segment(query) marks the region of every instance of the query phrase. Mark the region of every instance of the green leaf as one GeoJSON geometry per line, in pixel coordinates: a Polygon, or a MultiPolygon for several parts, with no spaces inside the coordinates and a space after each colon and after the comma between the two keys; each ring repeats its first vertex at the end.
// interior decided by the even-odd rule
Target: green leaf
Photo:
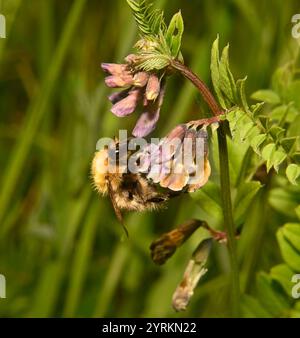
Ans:
{"type": "Polygon", "coordinates": [[[271,318],[272,316],[262,305],[257,299],[252,296],[244,294],[241,297],[242,304],[241,309],[242,309],[243,317],[248,318],[271,318]]]}
{"type": "Polygon", "coordinates": [[[228,45],[223,49],[222,53],[221,58],[219,65],[220,77],[220,87],[222,91],[230,101],[232,103],[236,103],[237,101],[237,89],[235,81],[233,76],[230,70],[229,63],[229,45],[228,45]]]}
{"type": "Polygon", "coordinates": [[[290,306],[279,286],[275,284],[272,280],[270,276],[269,277],[266,273],[260,272],[257,277],[257,291],[258,297],[263,306],[275,317],[281,317],[286,313],[290,306]]]}
{"type": "Polygon", "coordinates": [[[154,69],[159,70],[164,68],[168,66],[170,62],[170,61],[166,56],[155,53],[147,53],[149,54],[145,54],[145,55],[142,62],[138,64],[137,68],[148,72],[154,70],[154,69]]]}
{"type": "Polygon", "coordinates": [[[277,173],[278,172],[280,164],[287,158],[287,154],[284,152],[280,150],[277,150],[272,153],[270,158],[268,159],[267,164],[267,171],[269,171],[273,166],[277,173]]]}
{"type": "Polygon", "coordinates": [[[296,164],[300,165],[300,152],[296,152],[292,154],[292,158],[296,164]]]}
{"type": "Polygon", "coordinates": [[[269,198],[269,202],[272,207],[273,208],[278,212],[290,218],[291,217],[296,217],[296,213],[294,211],[298,205],[299,203],[299,198],[295,198],[296,196],[291,193],[284,188],[275,188],[271,190],[269,198]]]}
{"type": "Polygon", "coordinates": [[[126,0],[132,11],[140,32],[144,36],[157,35],[164,26],[163,12],[159,10],[152,10],[152,4],[148,4],[145,0],[134,1],[136,0],[126,0]]]}
{"type": "Polygon", "coordinates": [[[178,55],[180,51],[181,47],[181,43],[182,37],[184,30],[184,24],[182,16],[180,11],[174,15],[171,20],[166,34],[166,40],[170,48],[172,56],[176,58],[178,55]]]}
{"type": "Polygon", "coordinates": [[[273,143],[271,143],[267,145],[263,148],[262,153],[263,160],[264,158],[267,162],[271,157],[273,153],[274,153],[276,149],[276,145],[273,143]]]}
{"type": "Polygon", "coordinates": [[[256,136],[251,140],[251,143],[250,141],[251,146],[255,152],[259,155],[261,155],[261,153],[259,149],[259,148],[267,138],[267,135],[265,134],[261,134],[256,136]]]}
{"type": "Polygon", "coordinates": [[[283,228],[280,228],[277,232],[277,238],[282,256],[284,260],[294,271],[299,272],[300,272],[300,252],[296,250],[294,246],[290,243],[284,235],[284,233],[283,228]]]}
{"type": "Polygon", "coordinates": [[[280,93],[285,92],[287,84],[289,84],[292,80],[293,74],[294,73],[290,71],[290,67],[288,67],[285,65],[283,65],[283,66],[275,70],[275,71],[272,77],[272,86],[275,90],[276,92],[280,93]]]}
{"type": "Polygon", "coordinates": [[[249,118],[245,112],[241,111],[240,110],[239,118],[237,113],[237,115],[236,126],[233,128],[235,129],[239,132],[238,133],[240,139],[238,140],[239,142],[242,138],[242,134],[246,134],[250,129],[253,125],[252,121],[249,118]],[[244,132],[244,129],[246,125],[248,129],[244,132]],[[251,127],[250,125],[251,122],[251,127]]]}
{"type": "Polygon", "coordinates": [[[300,221],[300,205],[296,207],[295,210],[297,216],[300,221]]]}
{"type": "Polygon", "coordinates": [[[241,140],[242,141],[244,141],[248,136],[251,132],[254,127],[255,129],[255,126],[253,122],[251,121],[246,123],[240,128],[239,132],[241,140]]]}
{"type": "Polygon", "coordinates": [[[281,121],[286,115],[289,108],[287,105],[282,105],[278,106],[271,111],[270,115],[273,121],[274,120],[281,121]]]}
{"type": "Polygon", "coordinates": [[[246,76],[244,79],[241,79],[237,80],[237,89],[238,97],[240,104],[246,112],[249,112],[249,107],[246,96],[245,89],[245,85],[247,78],[246,76]]]}
{"type": "MultiPolygon", "coordinates": [[[[296,115],[291,122],[289,127],[288,130],[287,136],[291,137],[295,136],[299,136],[300,124],[300,115],[298,109],[296,112],[296,115]]],[[[292,110],[293,108],[291,107],[290,109],[292,110]]]]}
{"type": "Polygon", "coordinates": [[[226,103],[221,90],[220,87],[220,78],[219,61],[220,63],[219,56],[219,35],[214,42],[212,46],[211,55],[211,64],[210,69],[211,67],[211,73],[212,81],[214,88],[216,94],[218,98],[218,100],[222,108],[225,109],[227,108],[226,103]]]}
{"type": "Polygon", "coordinates": [[[253,117],[255,118],[260,115],[261,112],[263,107],[264,107],[264,102],[260,102],[256,104],[251,106],[251,109],[253,117]]]}
{"type": "Polygon", "coordinates": [[[282,229],[285,237],[300,253],[300,224],[298,223],[288,223],[284,225],[282,229]]]}
{"type": "Polygon", "coordinates": [[[241,185],[238,189],[236,197],[234,203],[234,210],[235,224],[238,225],[242,223],[245,219],[246,214],[253,199],[261,187],[261,183],[257,181],[253,181],[249,182],[246,182],[241,185]]]}
{"type": "Polygon", "coordinates": [[[272,137],[275,142],[284,134],[285,131],[286,130],[278,126],[274,125],[272,126],[271,127],[268,132],[269,132],[269,133],[272,137]]]}
{"type": "Polygon", "coordinates": [[[209,181],[204,187],[194,193],[190,194],[190,195],[194,201],[196,201],[200,208],[213,218],[217,220],[215,221],[217,222],[222,219],[223,215],[222,210],[222,204],[221,197],[220,188],[216,183],[209,181]]]}
{"type": "Polygon", "coordinates": [[[263,128],[267,130],[269,127],[269,119],[268,117],[264,115],[260,115],[259,117],[258,115],[258,118],[260,122],[263,127],[263,128]]]}
{"type": "Polygon", "coordinates": [[[292,276],[296,273],[291,269],[290,269],[288,265],[284,264],[279,264],[281,265],[274,266],[271,270],[270,274],[272,278],[273,279],[277,281],[283,288],[289,297],[290,295],[291,297],[291,292],[292,288],[294,285],[291,280],[292,276]]]}
{"type": "Polygon", "coordinates": [[[291,164],[287,167],[286,171],[286,175],[289,180],[292,184],[297,185],[297,180],[300,176],[300,166],[296,164],[291,164]]]}
{"type": "Polygon", "coordinates": [[[300,80],[294,80],[296,81],[292,81],[288,86],[286,92],[286,99],[289,101],[294,102],[296,107],[299,109],[300,109],[300,95],[299,97],[300,89],[300,80]]]}
{"type": "Polygon", "coordinates": [[[229,122],[230,123],[230,127],[231,131],[235,131],[236,127],[237,129],[237,124],[240,123],[240,120],[245,119],[247,119],[247,117],[245,113],[241,110],[238,108],[236,109],[235,109],[226,114],[226,118],[229,122]]]}
{"type": "Polygon", "coordinates": [[[287,137],[289,138],[284,138],[280,140],[280,143],[287,153],[289,153],[295,144],[297,140],[297,137],[287,137]]]}
{"type": "Polygon", "coordinates": [[[261,131],[256,124],[254,124],[251,130],[250,129],[246,135],[245,134],[246,140],[250,146],[250,144],[253,138],[258,137],[256,136],[261,135],[261,131]]]}
{"type": "Polygon", "coordinates": [[[262,101],[271,104],[279,104],[280,102],[280,98],[277,93],[271,90],[261,90],[257,91],[251,95],[251,98],[258,101],[262,101]]]}

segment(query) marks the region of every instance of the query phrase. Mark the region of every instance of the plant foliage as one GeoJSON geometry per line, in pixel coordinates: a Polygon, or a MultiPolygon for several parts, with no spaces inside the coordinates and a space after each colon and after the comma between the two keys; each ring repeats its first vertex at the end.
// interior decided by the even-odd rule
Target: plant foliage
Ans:
{"type": "Polygon", "coordinates": [[[141,60],[139,64],[139,68],[146,71],[159,70],[167,67],[172,59],[182,58],[180,50],[182,37],[184,30],[184,25],[182,16],[180,11],[173,16],[168,26],[166,24],[164,20],[164,15],[162,11],[153,8],[153,4],[149,4],[144,0],[127,0],[128,3],[133,13],[141,35],[141,39],[136,44],[141,60]]]}
{"type": "MultiPolygon", "coordinates": [[[[211,66],[212,80],[217,97],[222,108],[226,111],[225,118],[229,121],[231,133],[234,141],[244,143],[250,146],[254,151],[266,164],[268,172],[273,167],[277,172],[282,164],[286,169],[286,175],[291,183],[297,184],[297,180],[300,176],[299,153],[300,148],[299,141],[299,135],[293,135],[290,129],[295,127],[292,123],[298,117],[298,112],[293,101],[285,102],[279,93],[274,90],[259,90],[252,95],[252,98],[260,102],[250,106],[246,97],[245,88],[246,78],[235,81],[229,66],[229,46],[227,45],[223,50],[220,57],[219,48],[219,37],[213,43],[211,55],[211,66]],[[271,105],[271,112],[263,109],[266,104],[271,105]]],[[[290,84],[294,89],[300,89],[299,81],[295,81],[290,84]]]]}

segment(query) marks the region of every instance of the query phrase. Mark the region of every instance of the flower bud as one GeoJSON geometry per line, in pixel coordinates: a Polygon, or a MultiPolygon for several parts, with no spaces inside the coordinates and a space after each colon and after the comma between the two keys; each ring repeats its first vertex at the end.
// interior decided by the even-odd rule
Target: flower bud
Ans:
{"type": "Polygon", "coordinates": [[[160,90],[160,82],[157,76],[153,74],[151,74],[148,81],[145,94],[147,100],[152,101],[156,100],[157,96],[158,97],[160,90]]]}
{"type": "Polygon", "coordinates": [[[162,265],[175,253],[176,249],[180,247],[197,229],[205,223],[205,222],[197,220],[190,220],[180,225],[177,229],[175,229],[162,235],[156,240],[151,244],[150,248],[151,252],[151,256],[155,264],[162,265]]]}
{"type": "Polygon", "coordinates": [[[133,79],[132,75],[128,74],[123,74],[125,75],[119,75],[121,76],[115,75],[109,76],[105,78],[105,82],[108,87],[115,88],[120,88],[130,86],[133,84],[133,79]]]}
{"type": "Polygon", "coordinates": [[[186,310],[191,298],[198,283],[201,278],[207,271],[205,267],[206,262],[210,253],[211,248],[212,244],[212,239],[204,239],[199,245],[193,254],[191,259],[188,264],[184,273],[183,279],[176,289],[174,293],[172,298],[172,302],[173,308],[177,311],[182,311],[186,310]]]}
{"type": "Polygon", "coordinates": [[[137,63],[140,58],[138,55],[134,54],[129,54],[129,55],[125,57],[126,64],[127,62],[130,65],[137,63]]]}
{"type": "Polygon", "coordinates": [[[126,72],[127,66],[126,64],[122,64],[108,63],[102,63],[101,66],[103,70],[111,74],[112,75],[120,75],[126,72]]]}
{"type": "Polygon", "coordinates": [[[146,85],[149,78],[149,76],[147,72],[139,72],[134,75],[133,80],[134,80],[133,85],[137,87],[144,87],[146,85]]]}

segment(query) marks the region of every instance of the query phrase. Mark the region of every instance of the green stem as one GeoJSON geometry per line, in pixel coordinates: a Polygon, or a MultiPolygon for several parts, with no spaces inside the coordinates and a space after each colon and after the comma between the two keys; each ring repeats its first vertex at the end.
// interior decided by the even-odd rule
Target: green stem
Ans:
{"type": "MultiPolygon", "coordinates": [[[[223,121],[220,121],[220,126],[218,130],[219,159],[220,163],[220,178],[221,190],[223,209],[224,225],[227,235],[228,247],[231,267],[232,305],[232,314],[234,318],[239,316],[240,293],[238,263],[237,260],[235,236],[235,229],[233,217],[231,197],[231,190],[229,170],[229,164],[227,143],[225,125],[223,121]]],[[[193,83],[209,106],[214,116],[218,116],[224,113],[218,104],[216,100],[204,82],[194,73],[187,67],[178,61],[172,61],[171,66],[178,71],[185,77],[193,83]]]]}
{"type": "Polygon", "coordinates": [[[224,225],[227,234],[227,238],[230,262],[231,263],[232,293],[232,313],[234,317],[239,317],[239,300],[240,296],[239,275],[237,257],[236,250],[235,227],[233,217],[231,197],[231,190],[229,170],[228,150],[227,146],[226,133],[224,123],[222,123],[218,129],[219,160],[220,164],[220,173],[221,193],[223,209],[224,225]]]}

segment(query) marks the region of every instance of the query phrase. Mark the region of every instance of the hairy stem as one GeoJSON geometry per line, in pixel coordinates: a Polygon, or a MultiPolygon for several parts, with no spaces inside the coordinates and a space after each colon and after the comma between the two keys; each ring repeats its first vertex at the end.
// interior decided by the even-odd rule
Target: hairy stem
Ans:
{"type": "Polygon", "coordinates": [[[213,115],[218,116],[223,114],[224,112],[222,111],[213,95],[208,88],[204,82],[194,73],[187,67],[183,64],[177,61],[172,61],[170,66],[177,70],[185,77],[193,83],[194,85],[199,91],[210,108],[213,114],[213,115]]]}
{"type": "Polygon", "coordinates": [[[214,116],[209,118],[205,118],[198,120],[190,121],[186,123],[189,126],[194,126],[209,125],[218,122],[220,122],[220,118],[218,116],[214,116]]]}
{"type": "MultiPolygon", "coordinates": [[[[232,288],[231,292],[232,306],[232,314],[235,318],[239,316],[239,300],[240,296],[239,277],[238,264],[237,260],[235,236],[235,229],[233,217],[231,195],[231,190],[229,170],[229,164],[227,143],[225,125],[223,121],[220,121],[220,126],[218,130],[219,159],[220,165],[220,178],[222,201],[223,209],[224,225],[227,235],[228,248],[231,266],[231,277],[232,281],[231,284],[232,288]]],[[[194,73],[187,67],[178,61],[172,61],[171,66],[178,71],[185,77],[193,83],[209,106],[214,116],[217,117],[224,113],[218,104],[216,100],[204,82],[194,73]]]]}

